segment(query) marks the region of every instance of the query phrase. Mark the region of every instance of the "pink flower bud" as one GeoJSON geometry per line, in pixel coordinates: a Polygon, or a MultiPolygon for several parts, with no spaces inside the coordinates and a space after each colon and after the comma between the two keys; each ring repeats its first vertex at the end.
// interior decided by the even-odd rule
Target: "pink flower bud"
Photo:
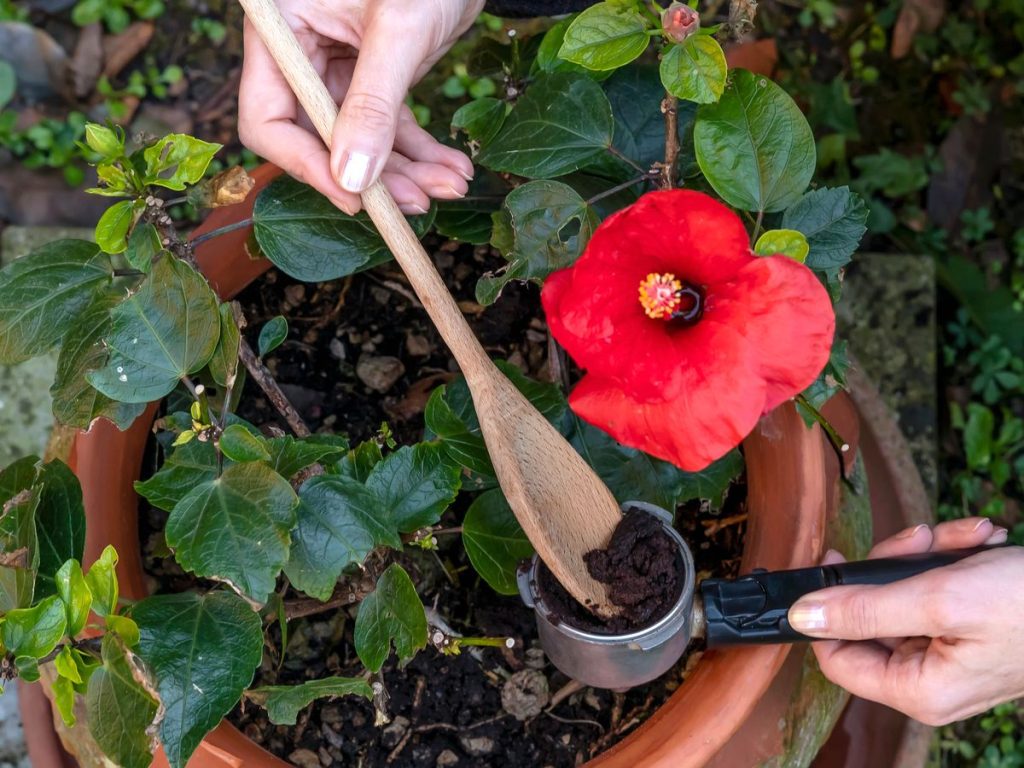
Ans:
{"type": "Polygon", "coordinates": [[[698,12],[685,3],[679,2],[674,2],[662,13],[662,25],[666,37],[674,42],[681,43],[698,31],[700,27],[700,17],[698,12]]]}

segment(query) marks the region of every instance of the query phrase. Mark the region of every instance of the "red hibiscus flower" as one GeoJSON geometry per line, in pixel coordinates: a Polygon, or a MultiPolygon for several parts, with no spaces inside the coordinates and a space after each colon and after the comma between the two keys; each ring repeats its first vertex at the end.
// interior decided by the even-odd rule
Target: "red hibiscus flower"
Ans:
{"type": "Polygon", "coordinates": [[[604,430],[620,442],[669,461],[688,471],[699,471],[740,443],[764,414],[809,386],[828,361],[834,330],[834,313],[827,292],[808,268],[785,256],[753,256],[745,228],[737,215],[709,196],[684,189],[647,193],[637,203],[612,215],[598,228],[575,265],[550,275],[541,294],[551,332],[587,373],[570,395],[569,404],[580,417],[604,430]]]}

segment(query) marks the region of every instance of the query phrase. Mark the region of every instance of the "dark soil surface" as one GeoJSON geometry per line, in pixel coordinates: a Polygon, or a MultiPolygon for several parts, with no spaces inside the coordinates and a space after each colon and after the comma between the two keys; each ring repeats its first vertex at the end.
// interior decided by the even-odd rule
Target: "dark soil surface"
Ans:
{"type": "MultiPolygon", "coordinates": [[[[533,614],[516,598],[497,596],[472,570],[458,536],[439,536],[439,551],[410,550],[398,556],[417,584],[432,624],[440,622],[464,636],[514,638],[514,648],[464,648],[460,655],[444,655],[430,645],[403,668],[389,661],[380,677],[388,694],[386,726],[376,725],[374,706],[359,698],[317,702],[301,714],[296,727],[275,727],[261,707],[245,702],[228,718],[267,750],[298,766],[429,767],[460,766],[518,768],[578,765],[632,732],[676,689],[700,654],[698,647],[658,681],[624,694],[579,687],[549,665],[538,645],[533,614]]],[[[289,337],[266,361],[313,430],[346,433],[354,443],[372,437],[386,420],[400,443],[422,438],[422,412],[430,391],[455,375],[456,367],[396,267],[387,265],[348,280],[306,286],[274,271],[240,295],[253,344],[263,323],[281,313],[290,318],[289,337]]],[[[445,245],[435,248],[434,259],[479,337],[493,357],[508,359],[534,378],[549,378],[546,331],[540,316],[538,290],[513,286],[486,313],[471,299],[477,276],[499,263],[489,250],[445,245]]],[[[285,607],[291,617],[282,659],[282,635],[276,622],[267,632],[267,654],[253,686],[293,684],[332,675],[354,675],[363,673],[351,639],[356,607],[325,606],[288,590],[285,607]]],[[[733,486],[721,511],[695,501],[678,510],[679,529],[693,548],[700,577],[734,575],[742,544],[745,486],[733,486]]],[[[205,587],[181,572],[161,542],[165,513],[152,509],[142,515],[147,569],[160,590],[205,587]]],[[[247,383],[240,415],[267,430],[284,427],[260,392],[247,383]]],[[[606,564],[620,567],[638,534],[630,524],[613,545],[606,564]]],[[[667,580],[670,570],[654,544],[636,548],[654,555],[632,570],[652,567],[667,580]]],[[[468,501],[463,497],[441,522],[444,527],[459,526],[468,501]]],[[[654,601],[643,600],[639,612],[657,613],[654,601]]]]}

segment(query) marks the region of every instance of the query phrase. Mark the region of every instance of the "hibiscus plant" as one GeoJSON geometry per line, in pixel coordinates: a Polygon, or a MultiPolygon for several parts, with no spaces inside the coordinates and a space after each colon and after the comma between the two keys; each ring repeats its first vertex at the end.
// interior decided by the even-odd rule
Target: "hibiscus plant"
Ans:
{"type": "MultiPolygon", "coordinates": [[[[0,679],[49,677],[57,709],[69,726],[82,711],[101,750],[125,768],[148,765],[158,737],[173,768],[182,768],[205,735],[244,698],[284,724],[317,697],[367,696],[386,717],[385,689],[378,674],[393,650],[404,661],[431,643],[441,653],[500,639],[459,637],[423,605],[402,558],[405,547],[437,548],[441,516],[465,493],[460,541],[478,574],[500,595],[515,594],[515,565],[532,552],[497,484],[464,381],[436,388],[426,405],[424,441],[398,447],[385,427],[377,438],[351,446],[344,435],[309,432],[263,362],[288,333],[286,318],[260,328],[258,350],[249,346],[239,305],[220,300],[195,265],[194,243],[180,238],[166,210],[168,197],[185,197],[198,208],[232,203],[249,191],[241,169],[203,180],[218,146],[181,134],[128,142],[117,127],[90,125],[85,138],[100,180],[95,193],[118,198],[96,227],[95,242],[64,240],[47,244],[0,271],[0,364],[13,364],[60,348],[52,404],[59,424],[87,430],[102,418],[125,430],[157,400],[166,403],[156,436],[163,466],[135,487],[151,506],[167,512],[165,543],[181,568],[215,587],[132,602],[119,597],[114,549],[84,564],[85,519],[79,482],[64,463],[27,457],[0,472],[0,679]],[[362,676],[313,680],[299,686],[250,688],[276,622],[287,633],[287,602],[303,595],[354,611],[354,647],[366,670],[362,676]],[[267,433],[236,415],[246,377],[277,406],[293,434],[267,433]]],[[[619,500],[644,500],[672,510],[685,500],[717,497],[743,469],[738,446],[764,412],[794,398],[809,424],[821,418],[817,408],[842,385],[846,354],[832,336],[842,274],[864,231],[866,207],[848,188],[809,188],[816,164],[814,137],[798,106],[771,78],[728,67],[722,47],[689,6],[609,0],[530,38],[485,39],[470,61],[475,73],[501,76],[503,91],[468,103],[454,115],[451,135],[471,152],[479,169],[468,196],[411,220],[418,232],[496,249],[508,264],[476,285],[478,304],[493,305],[511,280],[537,283],[551,334],[585,373],[542,383],[503,363],[506,373],[596,469],[619,500]]],[[[311,188],[282,176],[259,194],[251,220],[255,245],[276,267],[300,281],[329,281],[375,267],[391,257],[365,215],[344,215],[311,188]]]]}

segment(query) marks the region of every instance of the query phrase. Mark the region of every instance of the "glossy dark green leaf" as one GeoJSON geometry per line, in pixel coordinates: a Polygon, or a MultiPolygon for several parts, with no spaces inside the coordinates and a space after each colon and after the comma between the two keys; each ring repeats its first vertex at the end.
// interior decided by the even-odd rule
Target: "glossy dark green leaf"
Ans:
{"type": "Polygon", "coordinates": [[[701,104],[714,103],[720,98],[725,88],[728,69],[724,52],[719,44],[713,37],[706,35],[696,35],[677,45],[672,45],[662,57],[660,65],[660,77],[667,91],[678,98],[701,104]]]}
{"type": "Polygon", "coordinates": [[[145,676],[140,666],[115,635],[105,635],[102,642],[103,665],[94,672],[89,681],[86,697],[89,731],[106,756],[122,768],[148,768],[151,764],[154,745],[148,731],[157,714],[158,702],[138,681],[145,676]]]}
{"type": "Polygon", "coordinates": [[[491,140],[500,129],[505,119],[508,107],[504,101],[491,97],[484,97],[467,103],[456,111],[452,118],[452,130],[462,130],[470,140],[485,144],[491,140]]]}
{"type": "Polygon", "coordinates": [[[122,403],[114,401],[94,388],[87,380],[87,373],[102,367],[108,357],[108,351],[103,344],[103,339],[111,329],[110,311],[124,298],[123,294],[110,290],[97,292],[95,299],[75,320],[68,328],[61,347],[55,379],[50,391],[53,402],[53,413],[58,422],[67,426],[87,429],[96,418],[106,418],[123,430],[128,428],[145,409],[146,403],[122,403]]]}
{"type": "Polygon", "coordinates": [[[50,350],[60,342],[66,331],[76,323],[80,314],[91,304],[96,293],[112,283],[113,272],[108,256],[101,253],[95,244],[79,240],[58,240],[44,246],[0,269],[0,364],[15,364],[50,350]]]}
{"type": "Polygon", "coordinates": [[[557,73],[539,77],[520,99],[493,140],[484,147],[477,158],[479,163],[492,170],[511,173],[531,178],[555,177],[577,170],[610,146],[614,128],[610,105],[599,85],[586,76],[573,73],[557,73]]]}
{"type": "Polygon", "coordinates": [[[366,486],[377,495],[393,526],[403,533],[410,533],[437,522],[457,495],[460,487],[460,473],[458,467],[449,461],[442,447],[436,443],[421,443],[400,448],[375,466],[366,480],[366,486]]]}
{"type": "MultiPolygon", "coordinates": [[[[833,344],[828,363],[812,384],[802,393],[813,408],[818,409],[822,408],[826,402],[846,387],[846,375],[850,366],[847,341],[843,340],[836,340],[833,344]]],[[[803,404],[798,402],[796,407],[809,427],[816,421],[813,413],[807,411],[803,404]]]]}
{"type": "Polygon", "coordinates": [[[384,458],[380,447],[375,441],[371,440],[362,443],[348,453],[338,464],[338,470],[341,475],[357,481],[361,483],[365,482],[373,468],[384,458]]]}
{"type": "Polygon", "coordinates": [[[477,301],[486,306],[494,302],[506,284],[513,280],[531,280],[539,284],[554,271],[571,265],[575,262],[599,222],[595,213],[572,188],[558,181],[538,180],[517,187],[506,197],[502,210],[494,215],[494,233],[492,241],[509,263],[505,270],[496,275],[483,276],[476,285],[477,301]]]}
{"type": "Polygon", "coordinates": [[[779,86],[766,77],[743,70],[732,70],[725,90],[717,103],[702,105],[698,111],[694,132],[696,158],[702,172],[715,191],[729,204],[742,210],[771,212],[784,210],[797,201],[806,189],[816,167],[816,155],[813,135],[805,117],[790,96],[779,86]]]}
{"type": "Polygon", "coordinates": [[[197,487],[215,478],[217,473],[216,451],[212,443],[195,440],[174,449],[158,472],[145,481],[135,483],[135,490],[151,504],[166,511],[171,511],[180,500],[197,487]]]}
{"type": "Polygon", "coordinates": [[[267,355],[278,347],[286,340],[288,333],[288,324],[286,319],[282,316],[276,316],[266,323],[261,329],[258,340],[259,353],[261,357],[267,355]]]}
{"type": "Polygon", "coordinates": [[[301,470],[318,463],[329,463],[341,459],[348,451],[348,440],[342,436],[317,434],[300,440],[288,435],[270,439],[267,444],[271,457],[268,462],[273,469],[286,478],[290,478],[301,470]]]}
{"type": "Polygon", "coordinates": [[[230,303],[223,303],[218,306],[221,320],[219,341],[209,364],[210,373],[216,383],[222,386],[226,386],[230,376],[233,380],[237,373],[241,335],[230,303]]]}
{"type": "Polygon", "coordinates": [[[240,424],[234,424],[226,427],[219,441],[220,449],[227,458],[236,462],[269,461],[271,458],[266,439],[255,435],[240,424]]]}
{"type": "MultiPolygon", "coordinates": [[[[29,607],[33,601],[39,557],[36,517],[40,496],[40,488],[15,489],[0,507],[0,588],[0,615],[13,609],[29,607]]],[[[25,480],[26,459],[8,468],[0,478],[0,483],[6,480],[10,486],[25,480]]],[[[35,472],[35,458],[30,456],[32,475],[28,482],[34,482],[35,472]]]]}
{"type": "Polygon", "coordinates": [[[168,134],[153,145],[144,149],[143,156],[146,164],[145,183],[180,191],[184,190],[187,185],[200,182],[215,154],[221,149],[221,145],[206,142],[185,134],[168,134]]]}
{"type": "Polygon", "coordinates": [[[245,696],[266,708],[270,721],[278,725],[295,725],[299,713],[315,700],[326,698],[333,698],[350,695],[357,695],[368,699],[372,698],[373,692],[368,682],[361,678],[332,677],[323,679],[309,681],[300,685],[288,686],[268,686],[252,689],[245,696]]]}
{"type": "Polygon", "coordinates": [[[217,299],[206,281],[189,265],[177,259],[164,257],[155,264],[151,273],[139,291],[111,311],[111,329],[104,340],[110,352],[106,365],[86,375],[87,381],[109,398],[123,402],[144,403],[159,399],[172,391],[183,376],[197,372],[210,361],[220,337],[220,318],[217,299]]]}
{"type": "Polygon", "coordinates": [[[151,597],[134,606],[131,615],[140,629],[139,655],[153,672],[164,711],[160,727],[160,738],[172,768],[183,768],[201,741],[239,701],[244,690],[251,682],[262,657],[263,637],[260,616],[240,597],[226,591],[217,591],[201,595],[186,593],[151,597]]]}
{"type": "Polygon", "coordinates": [[[463,522],[462,540],[471,562],[478,573],[500,595],[517,595],[516,570],[519,562],[532,556],[534,549],[520,526],[500,489],[492,489],[478,496],[468,510],[463,522]]]}
{"type": "MultiPolygon", "coordinates": [[[[391,258],[390,252],[365,213],[352,217],[337,209],[330,201],[315,190],[285,175],[274,181],[257,198],[253,214],[254,234],[264,255],[290,276],[308,282],[326,281],[349,275],[385,262],[391,258]]],[[[429,228],[433,215],[427,214],[408,220],[420,236],[429,228]]]]}
{"type": "Polygon", "coordinates": [[[508,191],[507,184],[496,175],[481,169],[477,169],[477,175],[470,183],[468,193],[465,198],[438,202],[434,227],[437,232],[448,238],[475,244],[489,243],[493,226],[492,214],[500,208],[501,202],[508,191]]]}
{"type": "Polygon", "coordinates": [[[609,2],[603,2],[591,6],[578,15],[567,28],[558,54],[560,58],[576,63],[590,70],[612,70],[627,64],[642,54],[648,45],[647,24],[644,17],[633,7],[609,2]]]}
{"type": "Polygon", "coordinates": [[[19,459],[0,471],[0,505],[5,503],[19,493],[30,488],[36,481],[40,459],[35,456],[27,456],[19,459]]]}
{"type": "Polygon", "coordinates": [[[454,411],[446,398],[446,394],[450,391],[447,386],[436,389],[429,398],[425,410],[425,424],[431,434],[441,439],[443,448],[450,459],[472,472],[494,480],[495,473],[478,426],[471,427],[454,411]]]}
{"type": "Polygon", "coordinates": [[[361,602],[355,623],[354,642],[358,656],[368,670],[375,673],[379,671],[390,654],[392,642],[400,661],[407,661],[426,645],[428,628],[423,606],[412,581],[404,569],[398,564],[391,564],[378,580],[375,591],[361,602]]]}
{"type": "Polygon", "coordinates": [[[7,612],[0,627],[0,638],[5,649],[16,656],[26,656],[39,659],[53,651],[64,636],[67,628],[65,609],[61,600],[56,595],[45,598],[30,608],[13,609],[7,612]]]}
{"type": "Polygon", "coordinates": [[[845,186],[833,189],[823,188],[808,192],[784,212],[781,227],[800,231],[805,235],[810,249],[805,263],[812,269],[826,272],[841,268],[849,262],[866,230],[868,211],[861,197],[845,186]]]}
{"type": "Polygon", "coordinates": [[[357,481],[343,476],[321,475],[306,482],[300,490],[300,503],[296,512],[298,521],[292,536],[291,557],[284,571],[296,588],[323,601],[329,598],[343,569],[349,565],[361,563],[376,546],[402,547],[396,527],[389,518],[388,510],[376,493],[357,481]]]}
{"type": "Polygon", "coordinates": [[[38,480],[41,485],[36,518],[39,557],[35,595],[36,599],[57,593],[54,577],[67,561],[72,559],[80,561],[84,551],[86,524],[81,488],[78,480],[66,464],[56,459],[41,467],[38,480]]]}
{"type": "Polygon", "coordinates": [[[736,448],[700,472],[684,473],[677,497],[679,503],[694,499],[709,500],[714,508],[719,507],[729,486],[743,472],[745,465],[742,454],[736,448]]]}
{"type": "Polygon", "coordinates": [[[151,270],[153,261],[163,250],[161,237],[155,226],[148,222],[139,222],[128,236],[125,257],[131,267],[137,270],[147,273],[151,270]]]}
{"type": "Polygon", "coordinates": [[[168,519],[165,532],[168,545],[174,550],[176,559],[183,568],[199,576],[226,582],[253,600],[262,603],[274,588],[277,575],[288,560],[291,531],[296,522],[295,509],[298,499],[288,482],[262,462],[229,465],[219,477],[198,485],[176,504],[168,519]]]}

